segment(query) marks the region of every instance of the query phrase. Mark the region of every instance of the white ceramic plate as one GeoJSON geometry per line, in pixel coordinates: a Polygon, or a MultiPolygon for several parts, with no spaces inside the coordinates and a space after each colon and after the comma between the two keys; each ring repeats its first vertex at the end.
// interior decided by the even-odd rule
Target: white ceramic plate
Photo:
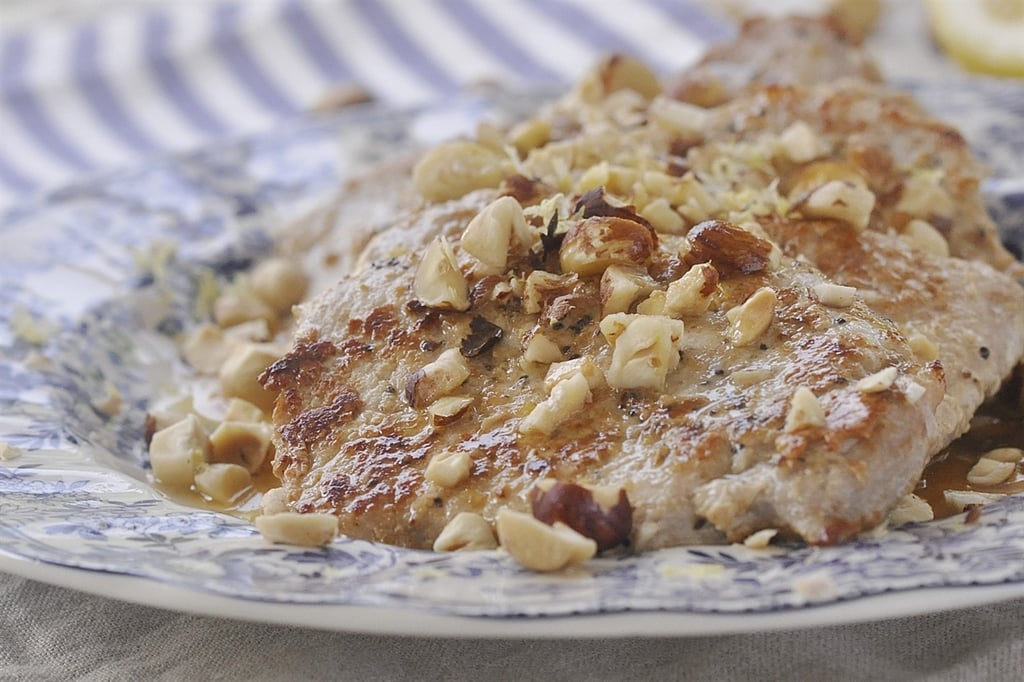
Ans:
{"type": "MultiPolygon", "coordinates": [[[[410,113],[354,110],[329,119],[303,120],[284,130],[77,185],[0,216],[3,266],[0,275],[0,439],[27,450],[20,458],[0,462],[0,569],[94,593],[165,607],[235,617],[357,631],[476,636],[690,634],[785,628],[890,617],[1024,596],[1024,497],[1007,498],[986,508],[979,522],[965,526],[960,518],[913,526],[832,548],[782,547],[756,551],[740,546],[673,549],[632,557],[598,559],[562,575],[538,575],[522,570],[502,553],[438,554],[347,540],[316,550],[267,545],[243,520],[176,504],[147,483],[143,427],[147,398],[176,380],[176,352],[170,337],[190,321],[199,272],[211,269],[227,275],[268,250],[270,227],[359,167],[419,141],[465,128],[484,113],[528,108],[528,98],[464,98],[439,108],[410,113]],[[108,417],[96,403],[113,386],[124,397],[121,412],[108,417]]],[[[1001,177],[989,185],[993,208],[1017,245],[1024,223],[1024,192],[1020,188],[1024,110],[1022,91],[995,86],[946,84],[940,91],[920,90],[923,100],[964,126],[978,149],[987,150],[1001,177]]]]}

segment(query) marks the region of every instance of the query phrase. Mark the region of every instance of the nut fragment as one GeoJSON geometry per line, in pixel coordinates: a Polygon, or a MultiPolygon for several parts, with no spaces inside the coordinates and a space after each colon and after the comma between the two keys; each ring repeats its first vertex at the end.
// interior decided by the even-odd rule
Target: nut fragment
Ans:
{"type": "Polygon", "coordinates": [[[657,198],[650,202],[640,211],[640,215],[649,222],[659,233],[676,234],[682,234],[685,229],[685,222],[681,215],[674,210],[666,198],[657,198]]]}
{"type": "Polygon", "coordinates": [[[945,500],[948,504],[959,512],[963,512],[969,505],[985,505],[1003,499],[1007,495],[994,493],[988,493],[965,490],[944,490],[943,495],[945,500]]]}
{"type": "Polygon", "coordinates": [[[228,463],[240,465],[250,472],[255,472],[261,468],[271,451],[272,428],[267,422],[222,421],[209,436],[212,450],[210,461],[220,463],[228,463]]]}
{"type": "Polygon", "coordinates": [[[532,240],[532,236],[526,224],[522,208],[518,201],[510,196],[504,196],[492,202],[473,218],[462,234],[460,244],[462,249],[479,261],[474,269],[482,275],[501,274],[506,270],[510,246],[515,242],[528,245],[532,240]]]}
{"type": "Polygon", "coordinates": [[[887,516],[887,522],[894,526],[912,523],[929,521],[934,519],[934,512],[930,504],[918,496],[912,493],[903,497],[896,506],[887,516]]]}
{"type": "Polygon", "coordinates": [[[824,426],[826,422],[824,410],[814,393],[808,387],[799,387],[792,396],[784,427],[785,432],[792,433],[802,429],[824,426]]]}
{"type": "Polygon", "coordinates": [[[456,141],[440,145],[425,154],[413,169],[413,182],[420,195],[428,201],[441,202],[461,197],[473,190],[498,186],[504,177],[512,172],[511,161],[497,152],[477,143],[465,141],[456,141]]]}
{"type": "Polygon", "coordinates": [[[426,479],[442,487],[452,487],[467,479],[470,473],[472,463],[470,455],[464,451],[457,450],[440,452],[432,456],[428,463],[424,473],[426,479]]]}
{"type": "Polygon", "coordinates": [[[18,447],[6,442],[0,441],[0,461],[11,461],[23,455],[24,451],[18,447]]]}
{"type": "Polygon", "coordinates": [[[577,274],[569,274],[559,275],[539,270],[534,270],[527,277],[524,284],[523,299],[524,311],[531,314],[540,312],[547,300],[556,294],[567,291],[578,279],[577,274]]]}
{"type": "Polygon", "coordinates": [[[211,324],[204,324],[197,327],[187,337],[181,347],[183,358],[188,364],[199,372],[205,374],[216,374],[231,352],[232,344],[225,338],[224,331],[218,326],[211,324]]]}
{"type": "Polygon", "coordinates": [[[262,496],[260,500],[260,510],[263,515],[271,515],[284,512],[291,511],[288,500],[287,490],[279,487],[266,491],[262,496]]]}
{"type": "Polygon", "coordinates": [[[650,388],[659,389],[663,387],[668,373],[678,367],[684,329],[682,321],[659,315],[628,315],[620,313],[603,318],[599,327],[608,342],[613,345],[613,355],[607,374],[608,385],[616,389],[650,388]]]}
{"type": "Polygon", "coordinates": [[[150,464],[155,478],[162,484],[172,488],[187,489],[192,485],[195,474],[204,462],[209,459],[211,448],[208,435],[195,414],[190,414],[180,421],[154,433],[149,449],[150,464]]]}
{"type": "Polygon", "coordinates": [[[119,414],[123,406],[124,398],[122,393],[115,385],[110,382],[105,382],[103,392],[91,401],[92,406],[100,413],[108,417],[113,417],[119,414]]]}
{"type": "Polygon", "coordinates": [[[869,222],[876,198],[871,190],[853,183],[835,180],[831,181],[812,191],[808,197],[796,206],[804,216],[812,218],[823,218],[841,220],[860,230],[865,229],[869,222]]]}
{"type": "Polygon", "coordinates": [[[163,429],[184,419],[193,411],[193,399],[190,393],[165,399],[150,407],[147,413],[148,417],[152,418],[154,432],[163,429]]]}
{"type": "Polygon", "coordinates": [[[550,435],[556,427],[581,409],[591,398],[589,383],[582,373],[576,373],[556,384],[552,389],[549,397],[535,406],[519,423],[518,429],[521,434],[537,434],[550,435]]]}
{"type": "Polygon", "coordinates": [[[648,261],[654,248],[654,239],[650,229],[635,221],[622,218],[606,216],[597,216],[581,220],[566,234],[558,253],[563,271],[576,273],[584,276],[602,273],[610,265],[643,265],[648,261]]]}
{"type": "Polygon", "coordinates": [[[894,209],[914,217],[927,218],[934,216],[941,218],[951,218],[953,214],[953,203],[947,192],[939,185],[939,178],[929,173],[920,173],[909,176],[905,181],[900,199],[894,209]]]}
{"type": "Polygon", "coordinates": [[[259,423],[266,421],[266,414],[256,405],[240,398],[231,398],[228,403],[224,416],[224,421],[247,422],[259,423]]]}
{"type": "Polygon", "coordinates": [[[580,534],[563,523],[556,523],[550,526],[525,513],[504,508],[498,511],[496,522],[498,536],[502,547],[523,566],[532,570],[548,572],[560,570],[586,561],[596,555],[597,545],[595,541],[580,534]]]}
{"type": "Polygon", "coordinates": [[[238,284],[236,286],[222,294],[214,301],[213,312],[215,321],[223,328],[254,320],[264,320],[269,324],[276,322],[277,313],[248,287],[238,284]]]}
{"type": "Polygon", "coordinates": [[[409,376],[406,382],[404,395],[408,403],[417,408],[429,405],[442,396],[446,395],[466,381],[470,375],[470,370],[466,360],[457,349],[448,349],[441,353],[435,360],[409,376]]]}
{"type": "Polygon", "coordinates": [[[545,376],[544,383],[545,389],[550,392],[557,384],[571,377],[576,374],[580,374],[585,378],[590,389],[595,390],[601,388],[605,383],[604,374],[591,355],[586,355],[575,359],[551,364],[545,376]]]}
{"type": "Polygon", "coordinates": [[[840,285],[828,282],[824,282],[815,285],[812,290],[815,298],[824,305],[831,307],[849,307],[854,303],[857,290],[856,287],[840,285]]]}
{"type": "Polygon", "coordinates": [[[563,523],[582,535],[592,539],[597,543],[598,551],[603,551],[629,542],[632,529],[633,508],[624,489],[611,486],[595,487],[585,486],[546,479],[530,490],[530,500],[533,516],[546,524],[563,523]]]}
{"type": "Polygon", "coordinates": [[[744,539],[743,543],[746,547],[754,549],[764,549],[768,547],[772,539],[778,534],[778,530],[773,528],[768,528],[757,531],[744,539]]]}
{"type": "Polygon", "coordinates": [[[716,290],[719,282],[719,276],[717,271],[710,263],[699,263],[694,265],[679,279],[669,284],[665,293],[664,314],[673,317],[695,316],[706,312],[710,304],[712,296],[716,290]]]}
{"type": "Polygon", "coordinates": [[[473,403],[473,398],[466,396],[446,396],[438,399],[431,403],[427,409],[433,419],[434,425],[440,425],[452,423],[460,417],[468,408],[473,403]]]}
{"type": "Polygon", "coordinates": [[[219,377],[222,391],[225,396],[242,398],[268,412],[272,409],[275,395],[263,387],[258,379],[261,373],[277,360],[280,354],[277,348],[266,344],[243,344],[233,350],[220,368],[219,377]]]}
{"type": "Polygon", "coordinates": [[[655,73],[641,61],[635,58],[615,53],[604,58],[588,73],[582,78],[577,87],[577,92],[584,101],[595,103],[600,101],[610,94],[625,89],[631,90],[649,100],[662,92],[660,81],[655,73]]]}
{"type": "Polygon", "coordinates": [[[462,551],[489,550],[497,547],[498,543],[490,524],[480,515],[469,512],[460,512],[447,524],[438,536],[433,545],[433,551],[462,551]]]}
{"type": "Polygon", "coordinates": [[[993,486],[1002,483],[1012,476],[1016,469],[1016,463],[1001,461],[987,457],[981,457],[970,470],[967,475],[967,480],[971,485],[980,486],[993,486]]]}
{"type": "Polygon", "coordinates": [[[557,343],[547,337],[538,329],[533,331],[526,343],[524,351],[524,359],[528,362],[546,364],[559,361],[564,357],[557,343]]]}
{"type": "Polygon", "coordinates": [[[785,129],[779,136],[779,142],[782,151],[789,160],[795,163],[806,163],[817,157],[822,153],[820,140],[817,135],[805,121],[796,121],[785,129]]]}
{"type": "Polygon", "coordinates": [[[300,302],[305,295],[309,284],[309,278],[299,264],[285,258],[275,257],[263,261],[254,268],[250,276],[250,284],[255,295],[280,315],[288,313],[294,305],[300,302]]]}
{"type": "Polygon", "coordinates": [[[509,142],[514,146],[521,157],[525,157],[528,152],[546,144],[550,138],[552,126],[550,121],[539,118],[535,118],[523,122],[513,127],[509,133],[509,142]]]}
{"type": "Polygon", "coordinates": [[[904,227],[903,234],[914,247],[924,252],[935,256],[946,257],[950,255],[948,243],[943,235],[929,222],[919,219],[913,219],[904,227]]]}
{"type": "Polygon", "coordinates": [[[756,291],[741,305],[733,308],[726,312],[726,316],[730,323],[730,328],[728,334],[730,341],[736,346],[744,346],[752,343],[764,333],[772,323],[777,303],[777,296],[774,290],[768,287],[761,287],[756,291]]]}
{"type": "Polygon", "coordinates": [[[839,181],[867,189],[867,182],[859,170],[851,164],[840,161],[828,160],[823,160],[807,164],[799,169],[790,177],[786,181],[788,198],[794,203],[798,203],[815,190],[832,181],[839,181]]]}
{"type": "Polygon", "coordinates": [[[264,538],[273,543],[315,547],[330,544],[338,534],[338,520],[335,516],[325,513],[314,513],[302,514],[294,512],[283,512],[274,514],[257,516],[254,524],[264,538]]]}
{"type": "Polygon", "coordinates": [[[1012,447],[1004,447],[991,450],[985,453],[984,457],[995,461],[1016,463],[1024,459],[1024,450],[1012,447]]]}
{"type": "Polygon", "coordinates": [[[229,463],[213,463],[201,468],[195,475],[195,486],[197,491],[216,502],[226,504],[233,502],[244,492],[251,489],[252,480],[249,472],[245,467],[229,463]]]}
{"type": "Polygon", "coordinates": [[[931,362],[937,359],[939,355],[939,346],[929,338],[921,334],[913,333],[908,338],[908,344],[915,355],[921,362],[931,362]]]}
{"type": "Polygon", "coordinates": [[[470,307],[469,288],[468,284],[458,267],[453,251],[445,238],[439,234],[425,249],[416,271],[413,286],[416,297],[424,305],[434,308],[464,311],[470,307]]]}
{"type": "Polygon", "coordinates": [[[875,393],[887,390],[891,387],[897,378],[898,372],[897,367],[889,367],[862,378],[855,385],[856,390],[863,393],[875,393]]]}
{"type": "Polygon", "coordinates": [[[676,136],[680,136],[687,140],[700,139],[707,127],[710,114],[708,109],[668,97],[659,95],[653,98],[648,108],[648,115],[652,123],[667,132],[676,136]]]}
{"type": "Polygon", "coordinates": [[[691,263],[703,263],[710,262],[720,274],[726,275],[733,272],[749,275],[768,270],[771,263],[772,244],[738,225],[720,220],[708,220],[697,225],[686,235],[691,247],[686,259],[691,263]]]}
{"type": "Polygon", "coordinates": [[[603,272],[600,284],[600,295],[602,306],[602,315],[606,316],[613,313],[627,312],[633,303],[637,299],[647,295],[655,288],[655,283],[645,269],[634,266],[612,265],[603,272]]]}

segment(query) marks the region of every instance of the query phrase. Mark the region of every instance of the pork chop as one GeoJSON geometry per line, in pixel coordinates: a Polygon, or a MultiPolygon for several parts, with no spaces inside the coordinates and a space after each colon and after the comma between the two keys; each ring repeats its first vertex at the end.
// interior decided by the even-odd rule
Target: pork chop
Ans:
{"type": "Polygon", "coordinates": [[[632,88],[612,60],[584,87],[508,138],[516,156],[483,140],[444,146],[420,162],[413,179],[425,200],[371,240],[355,273],[300,309],[293,350],[264,374],[265,387],[277,392],[275,468],[291,510],[336,513],[347,536],[427,548],[456,513],[470,510],[492,521],[500,508],[528,509],[528,494],[543,478],[623,490],[633,507],[630,543],[638,549],[739,539],[769,527],[819,545],[838,542],[876,524],[914,486],[930,457],[961,432],[984,397],[993,393],[1024,351],[1024,292],[1008,274],[1020,268],[1002,248],[977,196],[978,171],[959,135],[926,116],[910,99],[870,85],[767,87],[708,111],[632,88]]]}

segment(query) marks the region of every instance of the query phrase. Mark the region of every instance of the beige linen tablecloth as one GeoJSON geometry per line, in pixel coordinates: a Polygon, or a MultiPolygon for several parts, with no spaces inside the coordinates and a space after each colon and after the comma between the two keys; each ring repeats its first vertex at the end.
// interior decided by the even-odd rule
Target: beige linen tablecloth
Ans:
{"type": "Polygon", "coordinates": [[[95,597],[7,575],[0,575],[0,681],[67,680],[103,681],[172,680],[626,680],[655,679],[710,680],[1018,680],[1024,678],[1024,599],[947,613],[857,625],[715,637],[588,640],[494,640],[410,638],[345,634],[186,615],[95,597]]]}

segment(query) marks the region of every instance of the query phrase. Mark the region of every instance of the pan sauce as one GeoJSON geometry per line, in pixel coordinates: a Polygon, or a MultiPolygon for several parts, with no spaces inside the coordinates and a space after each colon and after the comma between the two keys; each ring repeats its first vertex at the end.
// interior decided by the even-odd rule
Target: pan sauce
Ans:
{"type": "Polygon", "coordinates": [[[938,519],[958,513],[944,499],[943,490],[972,490],[978,492],[1012,494],[1024,492],[1024,471],[1019,463],[1015,474],[1004,483],[994,486],[974,486],[967,482],[967,474],[980,456],[996,448],[1005,447],[1024,448],[1024,397],[1021,372],[1019,368],[1016,375],[1006,384],[999,394],[980,408],[972,421],[970,431],[943,450],[926,469],[914,493],[929,503],[938,519]]]}

